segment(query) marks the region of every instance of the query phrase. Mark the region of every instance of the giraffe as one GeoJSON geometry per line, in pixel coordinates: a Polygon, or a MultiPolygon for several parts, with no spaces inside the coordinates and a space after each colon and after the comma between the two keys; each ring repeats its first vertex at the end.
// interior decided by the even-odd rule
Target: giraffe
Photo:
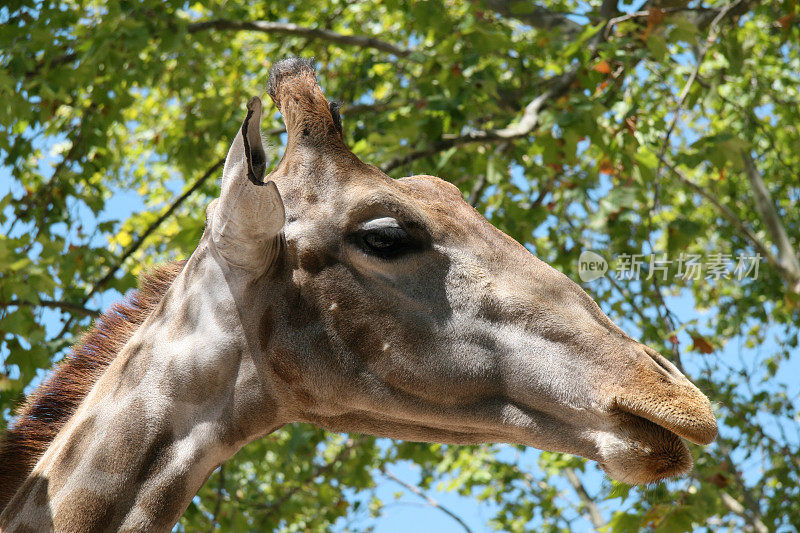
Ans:
{"type": "Polygon", "coordinates": [[[292,57],[272,65],[267,91],[284,119],[288,138],[282,159],[268,176],[260,129],[262,101],[252,98],[225,160],[220,196],[207,206],[205,231],[189,260],[152,273],[133,300],[111,309],[21,411],[0,452],[5,477],[0,477],[1,531],[170,531],[211,472],[246,444],[293,422],[308,422],[336,432],[358,432],[406,440],[463,444],[506,442],[580,455],[597,462],[609,476],[628,483],[647,483],[688,472],[693,462],[683,439],[705,445],[716,439],[717,425],[709,401],[670,361],[617,328],[582,288],[497,229],[465,202],[457,187],[431,175],[393,179],[359,160],[344,144],[338,107],[323,96],[311,61],[292,57]]]}

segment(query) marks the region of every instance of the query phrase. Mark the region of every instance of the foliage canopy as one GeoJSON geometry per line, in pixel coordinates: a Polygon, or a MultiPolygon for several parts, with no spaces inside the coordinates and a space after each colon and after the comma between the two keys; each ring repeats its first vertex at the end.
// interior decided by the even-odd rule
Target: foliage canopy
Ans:
{"type": "MultiPolygon", "coordinates": [[[[221,162],[247,99],[263,90],[270,63],[288,55],[315,56],[325,94],[343,102],[345,137],[357,155],[396,176],[430,172],[451,180],[494,224],[575,280],[581,251],[598,250],[620,271],[622,258],[643,254],[643,274],[638,280],[610,275],[584,285],[616,323],[673,358],[715,403],[722,429],[717,444],[694,451],[697,469],[688,479],[636,489],[598,479],[596,466],[563,454],[537,453],[538,468],[525,467],[507,446],[460,447],[381,441],[370,437],[333,435],[309,426],[288,427],[247,447],[210,478],[180,523],[181,529],[251,530],[275,527],[286,531],[367,528],[384,504],[369,492],[401,461],[416,463],[422,476],[412,491],[424,492],[438,484],[493,505],[492,527],[512,531],[610,527],[611,531],[747,528],[759,531],[800,529],[800,426],[796,380],[800,315],[800,177],[800,17],[796,0],[614,3],[565,0],[540,5],[518,1],[306,0],[291,3],[182,2],[150,0],[67,2],[11,1],[0,7],[0,153],[4,188],[0,202],[0,405],[3,427],[22,392],[58,359],[100,308],[134,286],[136,275],[150,264],[190,255],[202,231],[205,204],[217,194],[221,162]],[[726,276],[683,277],[678,259],[694,256],[730,266],[726,276]],[[757,276],[736,276],[733,270],[738,257],[761,257],[757,276]],[[669,259],[665,270],[646,276],[652,254],[669,259]]],[[[280,146],[281,122],[273,112],[264,134],[280,146]]]]}

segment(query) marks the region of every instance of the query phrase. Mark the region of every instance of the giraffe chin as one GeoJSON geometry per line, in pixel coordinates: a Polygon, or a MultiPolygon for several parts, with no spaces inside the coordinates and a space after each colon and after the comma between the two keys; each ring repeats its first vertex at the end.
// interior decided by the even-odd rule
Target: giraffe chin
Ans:
{"type": "Polygon", "coordinates": [[[691,453],[680,437],[671,431],[648,420],[635,415],[626,414],[622,425],[612,432],[603,432],[597,436],[599,456],[597,461],[601,468],[612,478],[627,484],[649,484],[688,473],[693,465],[691,453]]]}

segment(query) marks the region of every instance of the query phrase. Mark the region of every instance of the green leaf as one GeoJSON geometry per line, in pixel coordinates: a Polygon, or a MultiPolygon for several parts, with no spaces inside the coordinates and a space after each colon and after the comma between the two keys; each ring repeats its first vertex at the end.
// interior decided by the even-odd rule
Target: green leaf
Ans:
{"type": "Polygon", "coordinates": [[[664,60],[668,53],[666,42],[663,36],[656,34],[652,34],[647,37],[646,44],[648,49],[655,60],[660,61],[664,60]]]}

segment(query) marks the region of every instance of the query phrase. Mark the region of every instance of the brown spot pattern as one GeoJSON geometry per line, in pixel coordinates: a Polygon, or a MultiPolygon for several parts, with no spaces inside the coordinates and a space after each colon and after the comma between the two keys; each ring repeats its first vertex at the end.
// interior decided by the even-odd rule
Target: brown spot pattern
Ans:
{"type": "Polygon", "coordinates": [[[95,417],[91,416],[81,421],[69,437],[68,441],[61,452],[50,474],[52,488],[54,492],[58,492],[80,462],[83,457],[83,453],[88,445],[87,443],[92,437],[94,431],[95,421],[95,417]]]}
{"type": "Polygon", "coordinates": [[[173,477],[146,493],[139,504],[149,515],[153,517],[158,525],[170,528],[180,517],[184,510],[186,497],[188,492],[188,480],[184,473],[173,477]]]}
{"type": "Polygon", "coordinates": [[[213,372],[206,373],[198,370],[191,361],[182,361],[192,367],[180,371],[174,358],[168,363],[165,374],[159,385],[163,393],[169,397],[178,399],[179,401],[200,404],[206,401],[218,390],[221,380],[219,373],[213,372]]]}
{"type": "Polygon", "coordinates": [[[284,294],[285,301],[287,312],[287,322],[289,326],[295,329],[301,329],[319,321],[320,317],[319,311],[313,303],[304,295],[299,287],[290,284],[284,294]]]}
{"type": "Polygon", "coordinates": [[[323,251],[318,252],[310,251],[304,251],[299,258],[299,266],[313,276],[316,275],[324,269],[337,263],[337,260],[329,254],[323,251]]]}
{"type": "Polygon", "coordinates": [[[33,492],[33,500],[35,505],[39,507],[43,507],[48,504],[49,499],[48,490],[48,486],[49,484],[46,478],[40,478],[33,492]]]}
{"type": "Polygon", "coordinates": [[[267,307],[264,311],[259,326],[258,333],[259,345],[262,352],[266,352],[268,350],[274,328],[275,320],[271,308],[267,307]]]}
{"type": "Polygon", "coordinates": [[[295,400],[304,407],[308,408],[313,407],[316,403],[313,396],[306,390],[301,388],[299,388],[293,392],[295,400]]]}
{"type": "Polygon", "coordinates": [[[153,478],[161,472],[168,464],[171,453],[170,448],[173,439],[170,431],[163,427],[150,441],[140,464],[140,468],[135,480],[135,484],[139,485],[145,481],[153,478]]]}
{"type": "MultiPolygon", "coordinates": [[[[25,496],[30,494],[37,484],[43,480],[43,478],[33,477],[35,478],[28,478],[22,485],[19,491],[20,495],[11,501],[4,510],[7,524],[13,522],[16,517],[24,508],[28,500],[25,496]]],[[[48,482],[44,479],[45,484],[48,482]]]]}
{"type": "Polygon", "coordinates": [[[177,329],[188,334],[197,330],[198,326],[199,327],[201,303],[191,298],[187,301],[181,303],[178,312],[178,316],[177,329]]]}
{"type": "Polygon", "coordinates": [[[54,519],[54,529],[60,533],[98,533],[108,531],[113,529],[112,519],[114,515],[114,504],[110,500],[99,494],[83,489],[75,489],[60,503],[54,519]]]}
{"type": "Polygon", "coordinates": [[[152,357],[152,345],[138,342],[126,351],[126,359],[114,379],[104,380],[112,383],[116,383],[115,391],[129,391],[138,386],[147,370],[149,364],[152,357]]]}
{"type": "Polygon", "coordinates": [[[146,433],[146,427],[145,423],[146,413],[143,400],[136,398],[128,408],[120,411],[108,425],[114,430],[107,432],[103,440],[103,445],[92,461],[92,467],[100,471],[108,473],[118,473],[130,468],[129,457],[137,454],[142,445],[142,438],[146,433]]]}
{"type": "Polygon", "coordinates": [[[282,348],[276,347],[273,352],[273,356],[269,360],[270,367],[276,376],[287,384],[293,384],[299,382],[302,377],[301,371],[294,362],[298,360],[297,356],[291,352],[282,348]]]}
{"type": "Polygon", "coordinates": [[[12,530],[11,533],[37,533],[37,531],[33,528],[29,526],[25,525],[19,525],[12,530]]]}

